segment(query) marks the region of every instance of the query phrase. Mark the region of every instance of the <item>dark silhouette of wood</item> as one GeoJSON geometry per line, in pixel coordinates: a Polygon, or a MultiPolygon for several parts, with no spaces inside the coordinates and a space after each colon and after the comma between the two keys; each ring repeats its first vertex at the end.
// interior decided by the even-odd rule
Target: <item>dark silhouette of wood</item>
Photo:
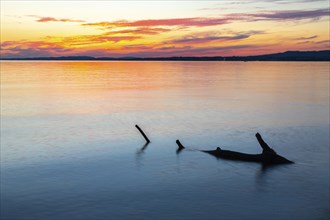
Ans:
{"type": "Polygon", "coordinates": [[[177,146],[178,144],[178,149],[176,151],[177,155],[178,154],[184,149],[186,148],[181,144],[182,143],[178,140],[176,140],[177,146]]]}
{"type": "Polygon", "coordinates": [[[135,125],[135,126],[139,131],[145,139],[147,143],[150,143],[150,140],[149,139],[143,131],[138,125],[135,125]]]}
{"type": "MultiPolygon", "coordinates": [[[[257,132],[256,137],[259,143],[263,150],[261,154],[250,154],[233,151],[227,150],[223,150],[219,147],[218,146],[216,150],[203,150],[200,152],[204,152],[212,155],[218,158],[232,160],[244,161],[251,162],[256,162],[261,163],[264,165],[286,164],[294,163],[293,162],[279,155],[271,148],[266,144],[259,133],[258,134],[257,132]]],[[[176,143],[180,146],[184,148],[184,147],[180,142],[178,139],[176,143]]]]}
{"type": "Polygon", "coordinates": [[[263,150],[263,153],[270,152],[274,151],[274,150],[270,148],[266,142],[264,141],[259,133],[258,134],[257,132],[256,137],[259,143],[263,150]]]}

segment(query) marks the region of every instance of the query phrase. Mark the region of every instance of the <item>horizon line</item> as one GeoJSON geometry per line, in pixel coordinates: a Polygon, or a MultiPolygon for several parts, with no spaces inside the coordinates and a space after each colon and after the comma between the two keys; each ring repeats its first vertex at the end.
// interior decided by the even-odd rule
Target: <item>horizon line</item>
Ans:
{"type": "Polygon", "coordinates": [[[275,53],[255,55],[237,56],[182,56],[148,57],[142,57],[128,56],[130,55],[119,57],[97,57],[86,55],[80,55],[58,56],[52,56],[30,57],[4,57],[6,58],[0,56],[0,60],[97,60],[116,60],[120,61],[121,60],[126,61],[133,60],[151,60],[149,61],[156,60],[192,60],[192,61],[196,60],[207,61],[207,60],[224,61],[228,60],[229,61],[256,61],[260,59],[263,60],[270,60],[279,61],[288,59],[294,61],[295,59],[305,61],[311,60],[330,61],[330,50],[299,51],[295,50],[296,51],[288,51],[275,53]],[[316,53],[322,56],[315,57],[316,53]]]}

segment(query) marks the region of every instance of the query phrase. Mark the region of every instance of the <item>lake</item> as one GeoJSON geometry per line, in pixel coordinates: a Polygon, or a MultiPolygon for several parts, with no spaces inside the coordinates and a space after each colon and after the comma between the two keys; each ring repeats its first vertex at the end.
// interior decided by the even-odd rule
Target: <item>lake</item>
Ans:
{"type": "Polygon", "coordinates": [[[123,62],[1,61],[1,219],[189,219],[233,219],[241,220],[288,219],[292,220],[329,219],[329,62],[123,62]],[[260,164],[217,159],[200,151],[220,148],[249,153],[260,153],[261,149],[255,136],[258,131],[265,141],[279,153],[296,163],[263,169],[260,164]],[[147,147],[143,138],[134,125],[139,124],[151,141],[147,147]],[[175,139],[179,139],[187,148],[177,155],[175,139]]]}

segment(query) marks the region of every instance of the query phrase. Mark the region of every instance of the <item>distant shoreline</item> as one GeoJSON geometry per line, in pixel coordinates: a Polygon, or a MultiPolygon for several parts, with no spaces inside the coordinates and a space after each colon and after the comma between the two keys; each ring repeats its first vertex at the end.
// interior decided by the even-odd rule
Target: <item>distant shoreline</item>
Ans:
{"type": "Polygon", "coordinates": [[[330,61],[330,50],[323,50],[321,51],[288,51],[281,53],[269,54],[250,56],[229,56],[227,57],[223,56],[219,56],[189,57],[180,56],[174,57],[159,57],[153,58],[149,57],[145,58],[133,57],[121,57],[119,58],[107,57],[77,56],[71,56],[49,57],[44,57],[22,58],[0,58],[0,60],[26,61],[89,61],[245,61],[243,62],[252,61],[301,61],[305,62],[312,61],[321,61],[325,62],[330,61]]]}

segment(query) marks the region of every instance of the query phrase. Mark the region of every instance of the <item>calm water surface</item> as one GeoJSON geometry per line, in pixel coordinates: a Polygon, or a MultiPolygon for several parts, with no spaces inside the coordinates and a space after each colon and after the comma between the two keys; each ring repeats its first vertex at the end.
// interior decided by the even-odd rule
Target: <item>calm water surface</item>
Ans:
{"type": "Polygon", "coordinates": [[[308,62],[57,62],[1,62],[1,219],[293,219],[329,219],[329,63],[308,62]],[[292,165],[280,166],[262,170],[259,164],[219,160],[197,150],[214,150],[218,146],[227,149],[257,154],[262,151],[253,135],[259,131],[266,142],[280,154],[296,162],[292,165]],[[144,139],[135,128],[138,123],[145,131],[153,143],[144,148],[144,139]],[[179,139],[188,148],[177,155],[175,139],[179,139]]]}

